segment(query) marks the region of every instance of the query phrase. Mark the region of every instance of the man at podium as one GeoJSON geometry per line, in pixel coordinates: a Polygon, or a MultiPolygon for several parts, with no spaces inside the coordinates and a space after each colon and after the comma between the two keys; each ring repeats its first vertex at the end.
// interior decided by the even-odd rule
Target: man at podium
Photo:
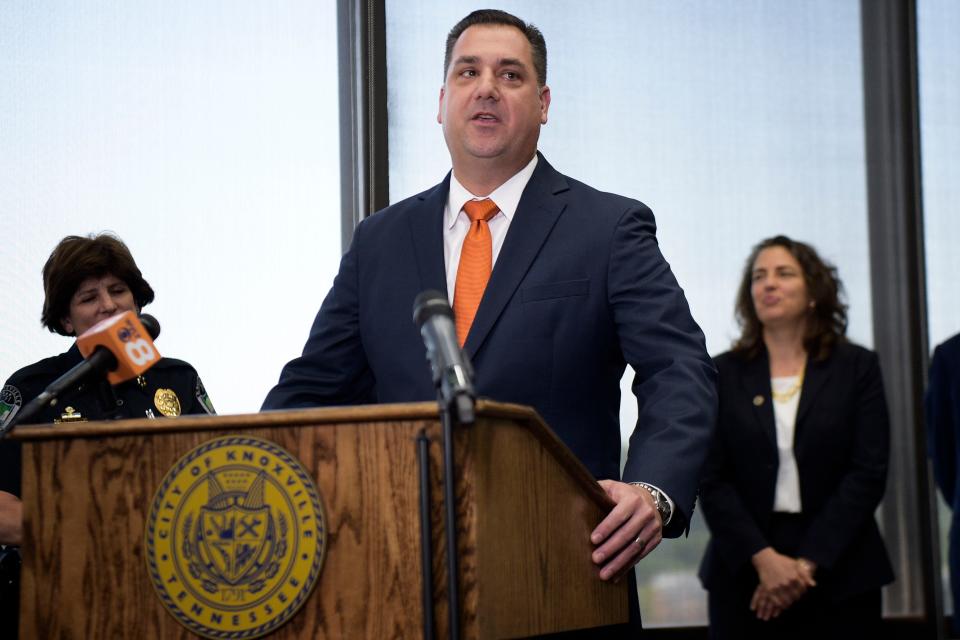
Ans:
{"type": "Polygon", "coordinates": [[[537,150],[540,127],[547,123],[551,94],[546,82],[546,46],[540,30],[501,10],[473,11],[452,29],[447,39],[438,115],[453,167],[439,185],[387,208],[360,222],[332,287],[321,306],[301,356],[286,364],[263,409],[431,400],[436,397],[420,336],[410,317],[416,294],[429,289],[445,291],[453,308],[460,344],[474,365],[477,394],[496,400],[531,405],[583,462],[617,505],[592,533],[593,559],[603,580],[619,579],[666,536],[677,537],[689,526],[701,467],[713,429],[716,411],[715,372],[683,294],[656,243],[654,216],[641,202],[596,190],[557,172],[537,150]],[[640,412],[620,482],[619,382],[628,363],[637,371],[633,386],[640,412]]]}

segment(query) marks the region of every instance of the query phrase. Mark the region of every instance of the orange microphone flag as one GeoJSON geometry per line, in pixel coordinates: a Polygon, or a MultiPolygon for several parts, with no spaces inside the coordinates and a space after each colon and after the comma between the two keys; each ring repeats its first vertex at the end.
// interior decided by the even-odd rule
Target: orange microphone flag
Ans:
{"type": "Polygon", "coordinates": [[[84,358],[89,358],[98,347],[107,348],[117,359],[117,367],[106,374],[109,384],[116,385],[141,375],[161,358],[148,332],[144,327],[135,313],[129,310],[101,321],[77,337],[77,346],[84,358]]]}

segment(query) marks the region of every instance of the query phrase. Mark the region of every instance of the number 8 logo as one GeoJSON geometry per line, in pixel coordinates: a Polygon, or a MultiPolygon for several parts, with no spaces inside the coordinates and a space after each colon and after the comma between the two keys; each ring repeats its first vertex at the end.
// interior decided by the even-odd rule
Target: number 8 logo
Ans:
{"type": "Polygon", "coordinates": [[[141,366],[155,359],[156,353],[151,343],[142,338],[135,341],[126,343],[125,350],[131,361],[137,366],[141,366]]]}

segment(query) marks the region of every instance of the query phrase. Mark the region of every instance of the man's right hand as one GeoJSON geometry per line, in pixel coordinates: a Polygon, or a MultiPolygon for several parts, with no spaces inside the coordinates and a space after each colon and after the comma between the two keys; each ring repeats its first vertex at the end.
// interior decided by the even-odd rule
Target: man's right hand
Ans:
{"type": "Polygon", "coordinates": [[[616,505],[594,530],[591,535],[591,542],[597,547],[592,554],[593,563],[601,566],[599,577],[603,580],[619,580],[638,562],[658,546],[662,539],[662,521],[651,493],[642,486],[606,479],[597,481],[616,505]]]}

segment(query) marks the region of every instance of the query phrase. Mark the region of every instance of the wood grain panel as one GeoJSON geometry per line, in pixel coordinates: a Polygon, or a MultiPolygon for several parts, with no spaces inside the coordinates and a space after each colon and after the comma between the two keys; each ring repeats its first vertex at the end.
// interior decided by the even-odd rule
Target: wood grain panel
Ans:
{"type": "Polygon", "coordinates": [[[493,419],[473,432],[469,449],[473,453],[477,511],[476,538],[477,592],[480,636],[486,638],[517,637],[626,622],[628,617],[626,581],[616,585],[601,581],[590,557],[593,550],[589,535],[609,509],[609,505],[599,505],[582,491],[577,478],[569,474],[549,448],[537,446],[537,438],[525,424],[505,419],[493,419]]]}
{"type": "MultiPolygon", "coordinates": [[[[156,487],[183,454],[217,434],[202,432],[67,439],[25,444],[24,501],[32,506],[25,522],[22,637],[111,637],[180,638],[195,637],[166,612],[155,592],[145,565],[144,528],[156,487]]],[[[354,637],[399,638],[419,635],[421,617],[417,466],[414,443],[416,423],[383,423],[373,424],[250,430],[244,434],[269,439],[295,454],[313,475],[326,507],[328,542],[326,560],[313,595],[301,612],[273,637],[354,637]]]]}

